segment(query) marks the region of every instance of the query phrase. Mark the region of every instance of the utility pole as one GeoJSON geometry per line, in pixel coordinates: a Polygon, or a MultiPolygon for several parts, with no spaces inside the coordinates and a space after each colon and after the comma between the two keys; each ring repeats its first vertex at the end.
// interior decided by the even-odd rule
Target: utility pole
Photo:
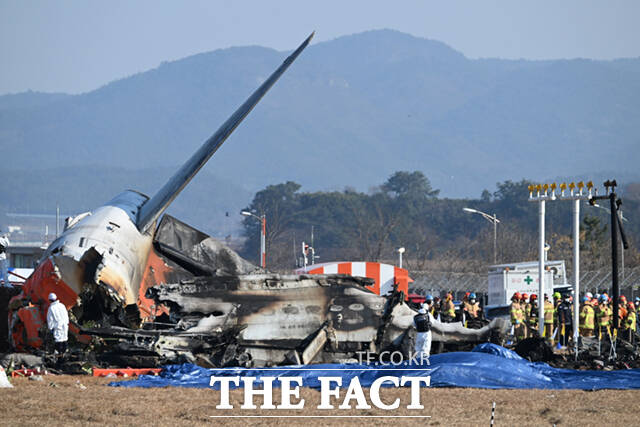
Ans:
{"type": "Polygon", "coordinates": [[[612,287],[613,309],[613,326],[614,330],[618,330],[619,324],[618,312],[619,310],[619,288],[618,265],[618,230],[622,241],[622,249],[625,250],[629,248],[628,242],[625,235],[621,217],[619,213],[622,202],[617,196],[615,192],[615,188],[617,184],[616,180],[606,180],[604,184],[607,194],[602,196],[595,196],[590,199],[589,204],[594,205],[597,200],[604,200],[608,199],[610,203],[611,231],[611,246],[612,268],[612,287]]]}
{"type": "Polygon", "coordinates": [[[59,235],[59,218],[60,214],[59,203],[57,203],[56,206],[56,239],[59,235]]]}
{"type": "MultiPolygon", "coordinates": [[[[311,241],[310,245],[312,249],[315,247],[314,244],[314,227],[312,224],[311,229],[311,241]]],[[[311,252],[311,263],[312,265],[315,264],[315,253],[313,249],[311,252]]]]}
{"type": "Polygon", "coordinates": [[[497,262],[497,225],[498,221],[495,212],[493,215],[494,240],[493,244],[494,260],[493,259],[495,265],[497,262]]]}
{"type": "Polygon", "coordinates": [[[260,255],[260,264],[262,268],[266,268],[266,214],[259,216],[247,211],[242,211],[241,214],[245,216],[250,216],[255,218],[259,220],[261,224],[260,255]]]}

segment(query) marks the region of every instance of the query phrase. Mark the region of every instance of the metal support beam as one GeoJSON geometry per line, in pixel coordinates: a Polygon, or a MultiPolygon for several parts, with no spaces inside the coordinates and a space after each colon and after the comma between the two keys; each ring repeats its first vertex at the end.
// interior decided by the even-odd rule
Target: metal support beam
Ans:
{"type": "Polygon", "coordinates": [[[544,328],[544,304],[545,274],[544,276],[545,266],[544,262],[545,258],[545,200],[540,200],[539,203],[539,285],[538,306],[539,312],[538,323],[540,336],[543,336],[544,328]]]}
{"type": "Polygon", "coordinates": [[[578,351],[578,340],[579,332],[578,328],[579,322],[579,306],[580,284],[580,271],[579,236],[579,230],[580,224],[579,220],[580,212],[580,199],[574,200],[573,213],[573,270],[574,292],[573,317],[573,338],[576,351],[576,358],[578,351]]]}

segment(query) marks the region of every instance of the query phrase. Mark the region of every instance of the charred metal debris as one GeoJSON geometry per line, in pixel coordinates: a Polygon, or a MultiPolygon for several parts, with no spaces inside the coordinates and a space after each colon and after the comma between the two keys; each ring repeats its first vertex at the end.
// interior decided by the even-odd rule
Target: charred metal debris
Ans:
{"type": "MultiPolygon", "coordinates": [[[[191,362],[208,367],[237,366],[260,366],[355,361],[357,352],[400,351],[408,357],[414,348],[415,331],[413,324],[414,310],[407,305],[401,292],[379,297],[364,287],[373,285],[372,279],[342,275],[280,275],[266,272],[243,259],[228,247],[172,217],[165,215],[153,239],[153,253],[161,262],[149,263],[144,279],[145,295],[151,304],[148,314],[139,308],[145,304],[124,304],[119,294],[103,282],[96,282],[94,271],[100,268],[100,256],[89,248],[86,253],[84,283],[76,304],[70,311],[70,317],[79,330],[76,336],[70,336],[71,351],[63,360],[55,359],[56,364],[65,363],[68,370],[77,372],[89,361],[98,366],[150,367],[171,363],[191,362]]],[[[458,324],[446,324],[435,321],[432,329],[434,340],[454,347],[486,341],[498,336],[508,328],[505,322],[495,321],[478,329],[467,329],[458,324]]],[[[47,354],[48,346],[46,342],[41,355],[47,354]]]]}

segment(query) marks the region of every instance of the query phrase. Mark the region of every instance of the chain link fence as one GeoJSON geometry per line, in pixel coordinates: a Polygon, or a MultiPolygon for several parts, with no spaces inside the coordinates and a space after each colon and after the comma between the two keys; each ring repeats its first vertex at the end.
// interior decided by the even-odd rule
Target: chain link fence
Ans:
{"type": "MultiPolygon", "coordinates": [[[[461,297],[464,292],[473,292],[481,294],[486,294],[488,287],[488,273],[469,273],[422,271],[411,271],[410,276],[415,280],[410,286],[411,292],[423,295],[430,294],[434,296],[440,296],[449,291],[455,293],[454,298],[461,297]]],[[[610,269],[599,269],[601,270],[585,271],[581,272],[580,284],[581,292],[590,292],[595,293],[609,290],[612,284],[611,280],[612,274],[610,269]]],[[[640,296],[640,267],[626,268],[623,273],[619,269],[619,285],[621,293],[630,298],[640,296]]],[[[571,275],[566,279],[571,283],[571,275]]]]}

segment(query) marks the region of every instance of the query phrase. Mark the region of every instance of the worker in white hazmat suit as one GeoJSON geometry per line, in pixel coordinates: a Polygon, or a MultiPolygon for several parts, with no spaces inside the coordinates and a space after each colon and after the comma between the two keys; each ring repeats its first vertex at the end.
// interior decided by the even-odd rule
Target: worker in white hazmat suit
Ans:
{"type": "Polygon", "coordinates": [[[0,286],[4,286],[9,287],[11,286],[8,275],[8,261],[6,251],[10,243],[8,237],[5,235],[0,235],[0,286]]]}
{"type": "Polygon", "coordinates": [[[53,335],[55,343],[55,349],[58,354],[63,354],[67,349],[69,319],[67,309],[58,299],[56,293],[50,293],[49,298],[50,304],[47,315],[47,324],[53,335]]]}
{"type": "Polygon", "coordinates": [[[414,321],[417,331],[414,350],[416,354],[415,356],[416,360],[427,359],[430,354],[432,338],[431,325],[432,317],[423,306],[414,318],[414,321]]]}

